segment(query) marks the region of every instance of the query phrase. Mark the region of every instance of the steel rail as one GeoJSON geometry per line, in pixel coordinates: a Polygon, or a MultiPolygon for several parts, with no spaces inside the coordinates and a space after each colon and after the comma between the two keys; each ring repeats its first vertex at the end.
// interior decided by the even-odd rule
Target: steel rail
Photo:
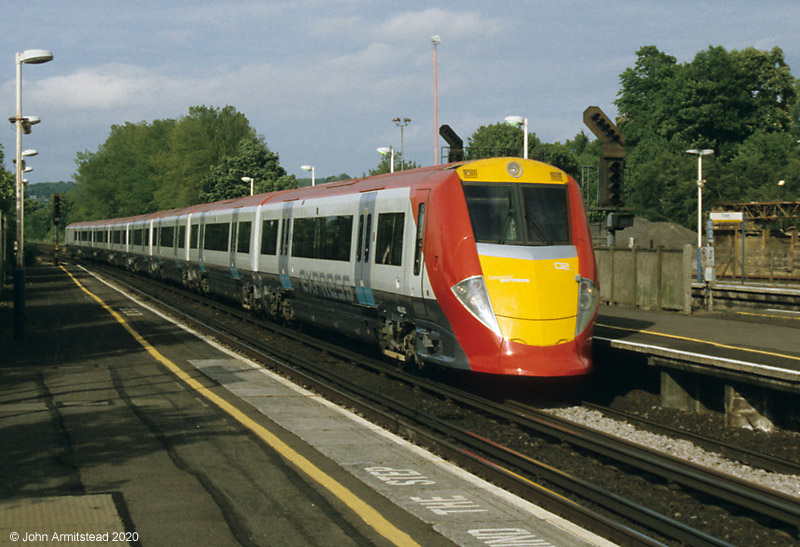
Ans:
{"type": "MultiPolygon", "coordinates": [[[[241,350],[252,354],[254,346],[260,358],[271,362],[296,379],[350,405],[396,431],[421,439],[461,461],[479,465],[498,482],[528,499],[545,499],[548,505],[557,504],[556,511],[582,521],[588,521],[610,538],[640,545],[660,545],[656,541],[629,527],[582,506],[521,475],[522,473],[542,478],[563,489],[667,537],[691,545],[730,545],[723,541],[526,456],[503,447],[470,431],[461,429],[443,420],[381,394],[369,391],[333,373],[327,368],[273,347],[265,347],[259,339],[250,337],[218,320],[196,319],[196,312],[175,304],[168,305],[158,299],[158,305],[169,307],[172,311],[241,350]],[[305,369],[339,387],[324,386],[297,367],[305,369]],[[441,437],[455,439],[465,445],[467,449],[442,441],[441,437]],[[406,419],[401,421],[373,405],[390,410],[406,419]],[[356,403],[346,392],[356,394],[367,402],[356,403]],[[487,457],[492,457],[517,470],[509,469],[497,462],[488,461],[487,457]]],[[[323,343],[327,351],[349,361],[377,368],[397,379],[420,386],[424,389],[482,410],[502,408],[495,403],[397,370],[359,354],[331,344],[323,343]]],[[[262,325],[248,314],[225,306],[225,312],[262,325]]],[[[300,333],[290,331],[292,338],[302,338],[305,343],[319,345],[319,340],[310,342],[300,333]]],[[[208,306],[208,300],[191,295],[192,299],[208,306]]],[[[501,412],[507,419],[513,415],[507,409],[501,412]]],[[[133,290],[150,299],[149,295],[128,285],[133,290]]],[[[186,297],[186,291],[169,288],[186,297]]]]}
{"type": "Polygon", "coordinates": [[[720,453],[749,465],[773,472],[796,475],[800,475],[800,463],[784,459],[738,446],[721,440],[666,425],[653,420],[590,402],[584,401],[580,404],[587,408],[595,410],[608,416],[635,423],[641,424],[657,431],[662,431],[673,437],[686,439],[707,450],[720,453]]]}

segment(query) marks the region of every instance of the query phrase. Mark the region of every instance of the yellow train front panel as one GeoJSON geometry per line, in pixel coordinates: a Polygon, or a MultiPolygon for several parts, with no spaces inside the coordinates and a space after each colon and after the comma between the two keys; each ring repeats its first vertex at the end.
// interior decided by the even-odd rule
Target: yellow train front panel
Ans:
{"type": "Polygon", "coordinates": [[[485,245],[478,244],[478,249],[488,293],[503,336],[507,340],[534,346],[548,346],[566,343],[574,339],[579,290],[578,259],[574,248],[570,246],[544,247],[540,248],[485,245]]]}

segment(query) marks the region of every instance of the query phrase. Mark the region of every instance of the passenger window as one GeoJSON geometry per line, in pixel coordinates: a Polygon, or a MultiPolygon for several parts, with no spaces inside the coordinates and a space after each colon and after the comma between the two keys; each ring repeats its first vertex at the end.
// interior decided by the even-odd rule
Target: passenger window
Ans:
{"type": "Polygon", "coordinates": [[[364,242],[363,259],[364,263],[369,261],[370,247],[371,234],[372,218],[372,214],[368,214],[366,218],[366,226],[364,242]]]}
{"type": "Polygon", "coordinates": [[[364,216],[362,213],[359,217],[359,224],[358,229],[357,244],[356,261],[361,263],[361,257],[363,245],[364,225],[364,216]]]}
{"type": "Polygon", "coordinates": [[[425,218],[425,203],[420,203],[418,208],[417,227],[415,241],[415,249],[413,275],[419,275],[421,271],[422,259],[423,242],[425,218]]]}
{"type": "Polygon", "coordinates": [[[264,220],[262,224],[261,245],[261,255],[275,255],[277,252],[277,241],[279,221],[276,219],[272,220],[264,220]]]}
{"type": "Polygon", "coordinates": [[[230,225],[227,221],[222,223],[206,224],[203,246],[204,250],[219,251],[228,251],[229,247],[230,229],[230,225]]]}
{"type": "Polygon", "coordinates": [[[383,213],[378,216],[377,236],[376,247],[375,263],[379,264],[399,266],[402,260],[403,231],[404,227],[404,213],[383,213]]]}
{"type": "Polygon", "coordinates": [[[244,221],[238,223],[237,246],[237,253],[249,253],[250,247],[251,231],[252,221],[244,221]]]}
{"type": "Polygon", "coordinates": [[[198,247],[199,226],[200,225],[196,224],[191,225],[190,240],[190,249],[197,249],[198,247]]]}

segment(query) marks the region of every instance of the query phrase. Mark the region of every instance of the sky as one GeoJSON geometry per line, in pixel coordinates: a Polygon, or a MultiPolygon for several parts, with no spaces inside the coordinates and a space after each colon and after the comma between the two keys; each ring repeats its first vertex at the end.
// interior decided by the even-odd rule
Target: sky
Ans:
{"type": "MultiPolygon", "coordinates": [[[[423,166],[435,163],[433,35],[441,37],[436,53],[439,124],[449,124],[465,142],[480,126],[498,123],[511,114],[529,118],[529,130],[546,142],[567,141],[583,130],[582,111],[594,104],[614,118],[620,73],[635,64],[637,50],[649,44],[685,63],[710,45],[732,49],[781,47],[794,75],[800,77],[800,1],[670,1],[508,0],[504,1],[242,0],[213,1],[165,0],[6,0],[4,31],[0,37],[0,97],[9,117],[15,115],[15,53],[34,48],[53,51],[52,63],[22,66],[22,114],[43,119],[23,141],[23,149],[35,148],[40,155],[28,159],[30,183],[74,180],[77,154],[96,151],[108,137],[111,126],[185,116],[191,106],[236,107],[264,139],[288,173],[308,178],[301,165],[314,165],[317,178],[345,173],[357,178],[380,163],[377,147],[401,148],[400,128],[391,121],[396,117],[412,119],[404,129],[402,146],[406,159],[423,166]]],[[[6,170],[12,170],[15,145],[14,125],[0,132],[6,170]]]]}

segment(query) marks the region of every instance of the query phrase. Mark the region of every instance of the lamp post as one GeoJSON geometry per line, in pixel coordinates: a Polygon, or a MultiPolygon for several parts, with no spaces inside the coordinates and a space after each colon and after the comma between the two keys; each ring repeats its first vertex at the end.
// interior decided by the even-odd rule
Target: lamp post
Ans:
{"type": "Polygon", "coordinates": [[[404,127],[408,125],[408,123],[413,120],[406,118],[395,117],[392,121],[398,126],[400,127],[401,137],[401,162],[400,166],[402,172],[403,168],[404,157],[405,159],[404,152],[404,144],[403,133],[404,127]]]}
{"type": "Polygon", "coordinates": [[[509,125],[514,127],[518,127],[522,126],[524,134],[523,155],[523,159],[528,159],[528,120],[526,117],[516,116],[507,116],[504,121],[509,125]]]}
{"type": "Polygon", "coordinates": [[[434,52],[434,112],[435,152],[434,165],[439,165],[439,151],[438,138],[439,137],[438,128],[438,60],[437,56],[438,44],[442,41],[438,35],[431,36],[431,43],[433,44],[434,52]]]}
{"type": "MultiPolygon", "coordinates": [[[[14,333],[15,339],[20,340],[24,337],[25,313],[25,303],[26,297],[25,288],[24,249],[24,188],[22,174],[24,170],[23,162],[22,139],[23,132],[30,132],[30,125],[39,122],[38,118],[33,117],[26,119],[22,117],[22,89],[21,68],[22,64],[41,64],[53,60],[53,55],[50,51],[38,49],[32,49],[15,53],[16,75],[16,114],[14,119],[16,128],[16,184],[17,242],[16,267],[14,271],[14,333]]],[[[32,155],[36,155],[34,150],[32,155]]]]}
{"type": "Polygon", "coordinates": [[[312,175],[312,186],[315,186],[315,167],[311,165],[303,165],[302,164],[301,169],[305,171],[310,171],[312,175]]]}
{"type": "Polygon", "coordinates": [[[395,152],[392,147],[381,147],[377,149],[377,152],[384,156],[390,155],[390,173],[394,172],[395,152]]]}
{"type": "Polygon", "coordinates": [[[697,180],[698,196],[698,212],[697,227],[698,231],[697,254],[697,280],[702,281],[701,255],[702,241],[702,190],[704,183],[702,176],[702,157],[715,154],[713,149],[691,149],[686,151],[687,154],[697,155],[698,159],[698,176],[697,180]]]}
{"type": "Polygon", "coordinates": [[[254,180],[252,177],[244,176],[240,178],[242,179],[241,180],[250,184],[250,195],[253,196],[254,194],[254,180]]]}

